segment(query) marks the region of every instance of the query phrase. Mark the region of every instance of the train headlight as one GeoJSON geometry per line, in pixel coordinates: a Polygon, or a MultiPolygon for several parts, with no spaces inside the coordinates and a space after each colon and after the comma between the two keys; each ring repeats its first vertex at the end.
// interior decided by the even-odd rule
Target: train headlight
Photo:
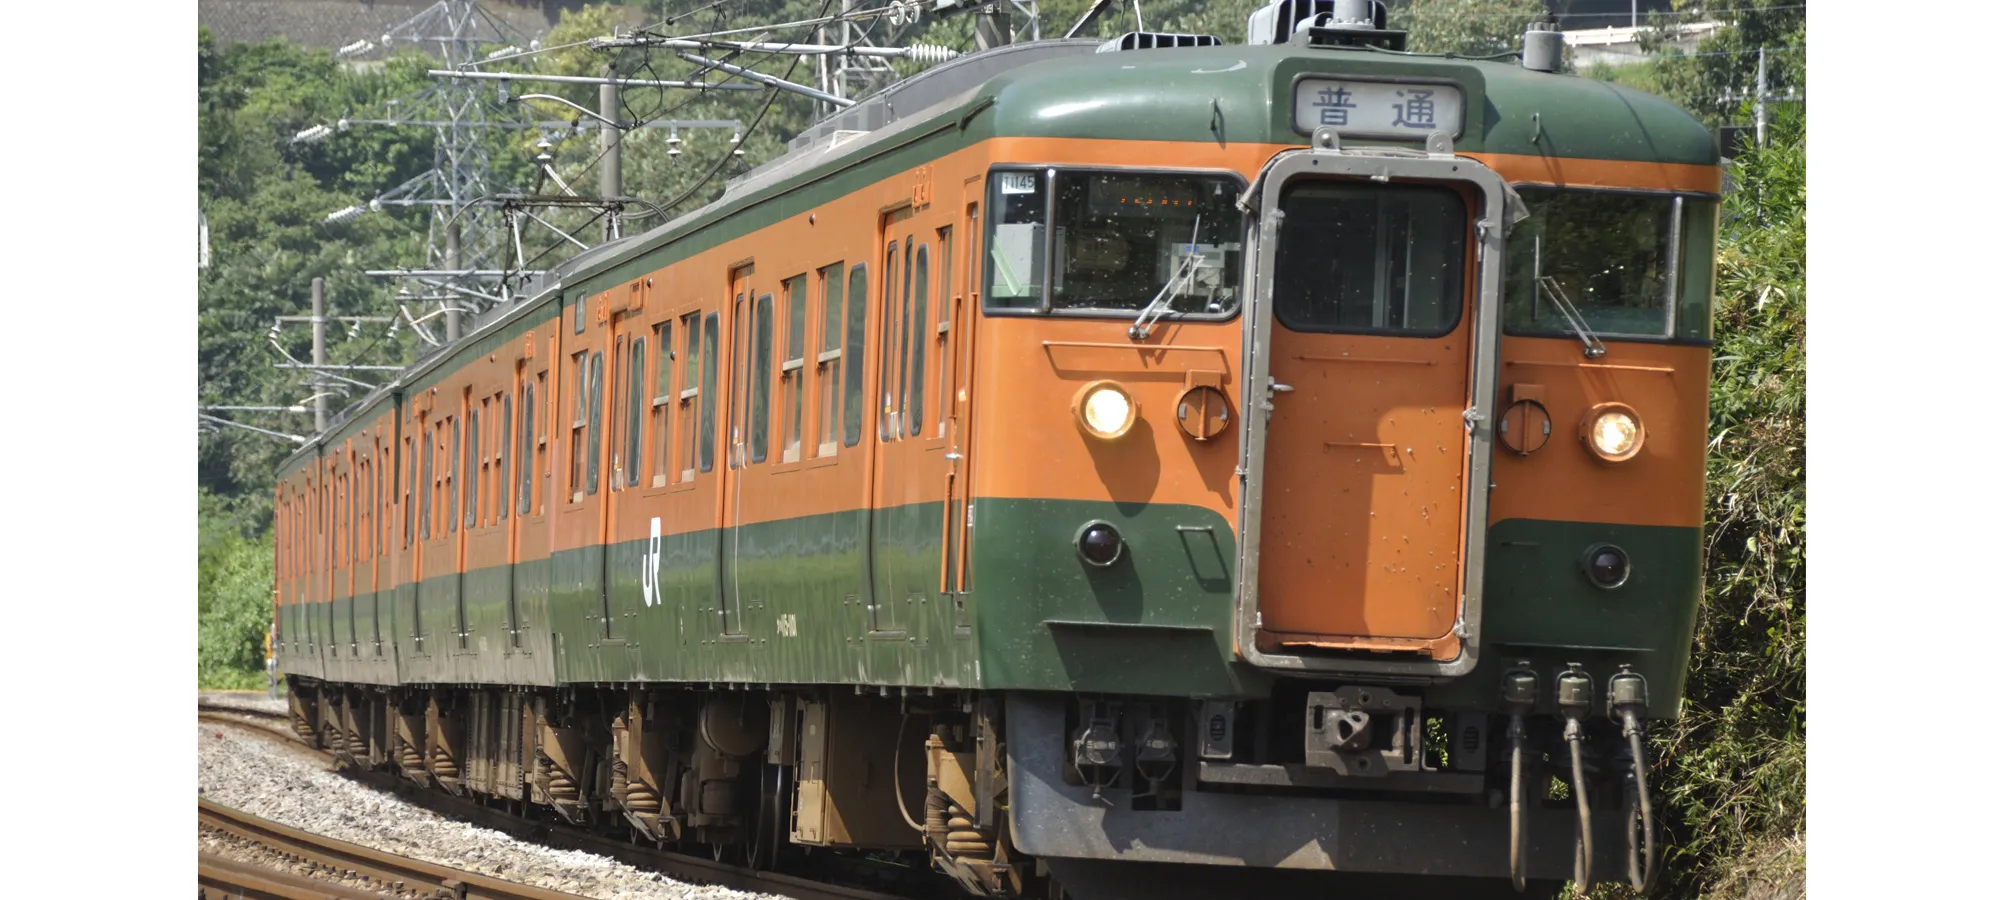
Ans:
{"type": "Polygon", "coordinates": [[[1131,429],[1137,418],[1137,402],[1122,386],[1113,381],[1101,380],[1085,385],[1076,395],[1072,405],[1079,426],[1088,434],[1099,439],[1110,440],[1121,437],[1131,429]]]}
{"type": "Polygon", "coordinates": [[[1605,403],[1592,408],[1584,417],[1582,439],[1591,451],[1607,462],[1622,462],[1636,456],[1646,440],[1644,426],[1635,410],[1626,405],[1618,403],[1605,403]]]}

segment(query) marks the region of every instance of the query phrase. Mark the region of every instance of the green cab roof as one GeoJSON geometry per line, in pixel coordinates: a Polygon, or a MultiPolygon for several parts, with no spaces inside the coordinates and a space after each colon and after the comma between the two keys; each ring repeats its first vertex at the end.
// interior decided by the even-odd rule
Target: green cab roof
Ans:
{"type": "Polygon", "coordinates": [[[1308,136],[1291,128],[1291,85],[1297,77],[1312,75],[1374,79],[1444,79],[1459,84],[1466,93],[1466,129],[1455,140],[1456,151],[1707,165],[1719,164],[1715,137],[1696,119],[1667,100],[1626,87],[1579,76],[1536,72],[1512,63],[1366,50],[1285,45],[1223,46],[1080,54],[1041,61],[992,78],[978,93],[992,99],[990,130],[994,135],[1177,141],[1214,141],[1218,128],[1226,141],[1304,145],[1308,136]]]}

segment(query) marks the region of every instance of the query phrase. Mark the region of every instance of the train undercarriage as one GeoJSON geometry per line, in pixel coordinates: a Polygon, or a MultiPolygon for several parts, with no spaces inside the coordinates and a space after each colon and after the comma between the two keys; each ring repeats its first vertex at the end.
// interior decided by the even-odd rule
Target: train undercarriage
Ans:
{"type": "MultiPolygon", "coordinates": [[[[1467,729],[1435,717],[1377,714],[1367,736],[1348,734],[1339,771],[1274,737],[1311,724],[1312,713],[1276,715],[1291,702],[1224,704],[1185,699],[876,688],[741,685],[401,686],[340,684],[290,676],[290,720],[296,733],[355,767],[393,771],[413,783],[533,817],[755,868],[849,882],[903,895],[1047,898],[1341,896],[1518,897],[1507,877],[1509,825],[1501,751],[1465,744],[1467,729]],[[1393,769],[1375,776],[1355,771],[1357,759],[1393,769]]],[[[1560,737],[1537,725],[1532,765],[1525,894],[1552,897],[1571,874],[1574,813],[1560,737]]],[[[1617,785],[1617,760],[1608,757],[1584,768],[1599,809],[1594,865],[1600,879],[1622,875],[1620,833],[1630,804],[1617,785]]]]}

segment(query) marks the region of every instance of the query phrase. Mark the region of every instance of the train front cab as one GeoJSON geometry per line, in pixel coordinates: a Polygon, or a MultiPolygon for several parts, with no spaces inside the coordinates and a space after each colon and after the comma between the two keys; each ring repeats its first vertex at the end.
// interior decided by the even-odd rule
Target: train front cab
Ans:
{"type": "Polygon", "coordinates": [[[1517,188],[1492,167],[1434,144],[1429,151],[1339,150],[1336,136],[1315,134],[1313,147],[1278,153],[1247,189],[1239,500],[1231,640],[1247,698],[1010,692],[1006,705],[1011,840],[1077,894],[1147,888],[1212,896],[1319,886],[1330,871],[1344,883],[1423,875],[1436,895],[1513,894],[1513,880],[1547,894],[1573,875],[1579,814],[1569,753],[1584,754],[1594,881],[1619,880],[1657,864],[1656,830],[1627,842],[1640,791],[1631,749],[1647,715],[1671,715],[1681,689],[1695,597],[1707,383],[1706,304],[1712,286],[1713,198],[1685,192],[1517,188]],[[1609,287],[1565,266],[1592,254],[1553,246],[1594,226],[1615,235],[1646,232],[1647,272],[1609,287]],[[1595,321],[1636,315],[1635,335],[1566,331],[1558,316],[1581,317],[1574,292],[1595,321]],[[1510,241],[1512,226],[1537,212],[1543,218],[1510,241]]]}

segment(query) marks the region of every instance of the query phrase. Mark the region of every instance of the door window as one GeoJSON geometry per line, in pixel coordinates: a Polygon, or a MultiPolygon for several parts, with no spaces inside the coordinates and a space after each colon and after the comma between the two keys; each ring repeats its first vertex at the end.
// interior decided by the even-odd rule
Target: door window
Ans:
{"type": "Polygon", "coordinates": [[[1285,327],[1297,331],[1436,336],[1450,332],[1461,319],[1467,207],[1458,193],[1441,187],[1307,182],[1286,188],[1280,202],[1283,213],[1275,271],[1274,314],[1285,327]]]}

